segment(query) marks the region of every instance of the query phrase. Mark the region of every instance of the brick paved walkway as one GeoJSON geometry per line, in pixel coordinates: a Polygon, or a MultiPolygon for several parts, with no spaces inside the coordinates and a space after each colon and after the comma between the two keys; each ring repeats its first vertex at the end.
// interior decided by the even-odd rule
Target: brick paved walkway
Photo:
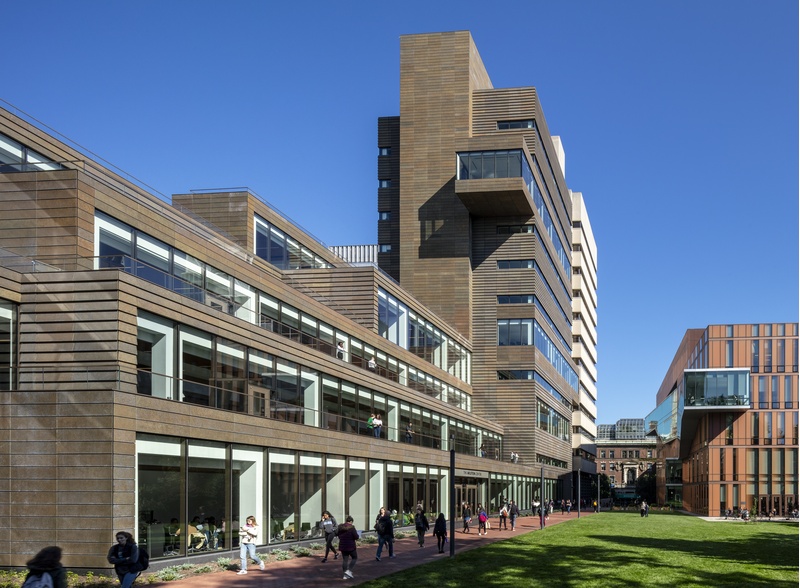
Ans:
{"type": "MultiPolygon", "coordinates": [[[[307,585],[323,586],[342,585],[355,585],[408,568],[449,557],[449,543],[445,554],[438,554],[436,540],[430,533],[426,537],[424,548],[418,548],[415,536],[395,541],[395,559],[389,559],[385,548],[380,562],[375,560],[377,544],[358,547],[358,562],[354,569],[354,580],[342,580],[341,560],[330,559],[324,565],[318,557],[304,557],[269,563],[263,572],[251,564],[248,575],[237,575],[235,571],[229,571],[205,574],[177,581],[152,583],[147,586],[162,588],[253,588],[258,587],[283,588],[294,588],[307,585]]],[[[457,527],[456,538],[456,553],[462,552],[519,535],[534,532],[541,532],[538,517],[520,517],[516,531],[491,529],[486,536],[477,536],[477,524],[468,535],[463,533],[457,527]]],[[[565,514],[556,511],[547,522],[547,527],[577,518],[577,513],[565,514]]],[[[582,512],[580,516],[592,516],[592,512],[582,512]]],[[[497,524],[496,517],[491,523],[497,524]]]]}

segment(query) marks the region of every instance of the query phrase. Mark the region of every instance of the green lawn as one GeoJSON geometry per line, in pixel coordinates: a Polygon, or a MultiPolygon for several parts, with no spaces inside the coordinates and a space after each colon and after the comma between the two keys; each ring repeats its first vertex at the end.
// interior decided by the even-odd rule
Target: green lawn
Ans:
{"type": "Polygon", "coordinates": [[[466,552],[363,584],[365,588],[406,586],[423,587],[549,587],[604,588],[620,586],[685,588],[694,586],[713,587],[735,586],[739,588],[764,587],[798,587],[798,524],[774,523],[707,522],[698,518],[672,513],[651,512],[649,518],[641,518],[638,513],[612,512],[584,517],[466,552]]]}

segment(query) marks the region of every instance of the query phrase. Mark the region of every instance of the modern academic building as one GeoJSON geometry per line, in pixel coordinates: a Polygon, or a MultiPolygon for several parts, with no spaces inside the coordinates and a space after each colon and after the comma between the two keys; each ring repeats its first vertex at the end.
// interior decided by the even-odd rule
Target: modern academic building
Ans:
{"type": "Polygon", "coordinates": [[[514,451],[527,471],[543,471],[560,482],[555,498],[577,498],[577,480],[571,472],[581,472],[587,497],[596,474],[594,442],[596,411],[597,250],[582,195],[568,190],[564,174],[566,157],[559,137],[551,137],[535,87],[494,88],[469,31],[401,36],[400,114],[378,121],[378,266],[472,342],[472,411],[504,426],[504,458],[514,451]]]}
{"type": "Polygon", "coordinates": [[[658,447],[657,491],[659,504],[671,504],[697,514],[715,516],[744,509],[787,516],[798,508],[798,323],[793,323],[711,325],[704,329],[687,330],[657,394],[657,407],[646,419],[648,431],[656,436],[658,447]]]}
{"type": "Polygon", "coordinates": [[[574,410],[593,422],[595,366],[583,388],[573,356],[573,201],[564,181],[561,143],[550,136],[533,87],[494,91],[468,32],[402,37],[401,42],[401,116],[379,120],[378,263],[349,263],[248,190],[159,195],[21,114],[0,109],[0,352],[2,501],[8,537],[0,548],[0,567],[20,566],[44,545],[61,544],[68,568],[106,568],[105,554],[117,530],[130,530],[158,561],[194,556],[191,521],[214,521],[222,549],[237,547],[237,521],[253,514],[261,526],[260,545],[290,544],[311,537],[322,510],[353,515],[358,529],[369,529],[381,505],[401,515],[421,503],[431,513],[448,512],[450,500],[497,505],[510,498],[525,506],[535,499],[570,497],[574,458],[593,465],[587,424],[577,455],[571,436],[574,410]],[[384,415],[379,435],[366,424],[372,412],[384,415]],[[449,475],[450,449],[456,453],[455,476],[449,475]],[[519,463],[509,463],[510,451],[520,454],[519,463]],[[412,104],[421,91],[426,104],[412,104]]]}

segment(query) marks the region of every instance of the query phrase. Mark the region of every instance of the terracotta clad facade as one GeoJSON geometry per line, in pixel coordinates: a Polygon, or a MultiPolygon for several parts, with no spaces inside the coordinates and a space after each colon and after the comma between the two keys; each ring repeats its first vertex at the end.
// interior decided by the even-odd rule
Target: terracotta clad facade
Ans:
{"type": "MultiPolygon", "coordinates": [[[[507,450],[519,453],[521,463],[535,472],[543,466],[562,480],[564,497],[573,495],[571,425],[572,411],[580,406],[577,377],[572,385],[553,364],[553,347],[563,356],[569,371],[577,372],[572,359],[572,276],[568,264],[558,264],[557,240],[569,256],[572,248],[572,201],[561,167],[561,161],[533,87],[495,89],[469,31],[401,36],[399,117],[379,119],[379,144],[397,140],[394,129],[399,133],[399,150],[393,148],[392,157],[399,157],[399,173],[390,193],[378,190],[379,209],[386,205],[399,220],[399,226],[378,224],[379,241],[391,244],[391,252],[378,259],[382,269],[399,279],[402,286],[470,338],[474,357],[472,376],[474,411],[505,425],[507,450]],[[531,186],[514,174],[493,173],[466,178],[459,176],[459,153],[504,153],[521,153],[523,167],[529,166],[547,212],[547,224],[537,208],[531,186]],[[531,342],[503,341],[499,329],[519,322],[538,325],[552,345],[548,354],[531,342]],[[544,418],[563,424],[567,435],[541,427],[544,418]],[[505,303],[509,296],[525,297],[525,303],[505,303]],[[534,372],[552,388],[535,383],[534,372]],[[510,261],[519,268],[505,268],[510,261]]],[[[584,428],[576,452],[585,471],[593,471],[592,425],[584,428]]],[[[389,175],[391,168],[379,158],[379,168],[389,175]]],[[[584,411],[585,418],[593,419],[590,409],[584,411]]]]}

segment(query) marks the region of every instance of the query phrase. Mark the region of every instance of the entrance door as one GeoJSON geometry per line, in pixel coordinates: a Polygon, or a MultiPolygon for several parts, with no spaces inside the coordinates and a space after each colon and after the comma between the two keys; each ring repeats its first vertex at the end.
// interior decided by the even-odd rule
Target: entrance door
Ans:
{"type": "Polygon", "coordinates": [[[463,509],[463,503],[468,502],[472,511],[478,504],[478,486],[474,484],[462,484],[460,485],[456,485],[456,500],[457,510],[456,514],[457,518],[461,518],[461,513],[463,509]]]}

